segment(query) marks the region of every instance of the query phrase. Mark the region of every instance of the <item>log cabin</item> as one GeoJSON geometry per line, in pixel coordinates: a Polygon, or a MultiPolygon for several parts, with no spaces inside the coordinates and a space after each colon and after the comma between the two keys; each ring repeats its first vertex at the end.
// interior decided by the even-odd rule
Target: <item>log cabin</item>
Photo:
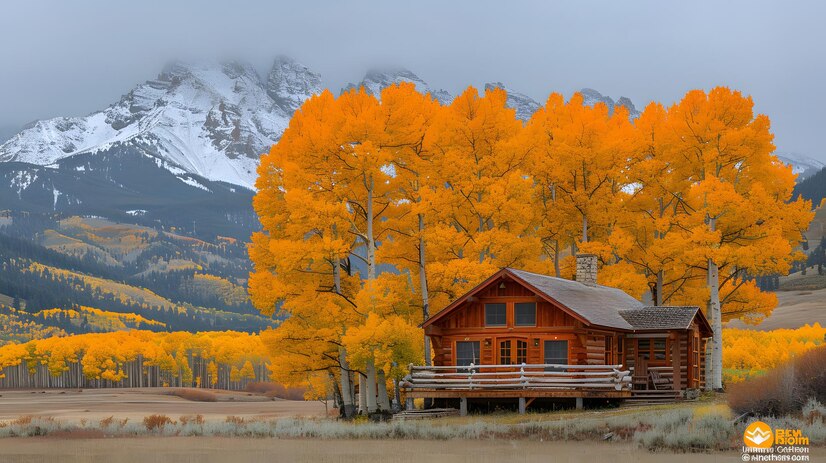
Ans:
{"type": "Polygon", "coordinates": [[[597,260],[596,255],[582,254],[577,256],[576,280],[568,280],[510,268],[502,269],[425,321],[422,326],[432,345],[432,366],[410,366],[410,373],[401,383],[402,391],[412,406],[412,398],[460,399],[460,412],[467,413],[467,399],[518,399],[520,413],[537,398],[573,398],[580,409],[584,399],[648,400],[657,398],[678,399],[687,391],[702,389],[705,379],[705,343],[711,336],[711,327],[698,306],[655,306],[645,305],[619,289],[596,284],[597,260]]]}

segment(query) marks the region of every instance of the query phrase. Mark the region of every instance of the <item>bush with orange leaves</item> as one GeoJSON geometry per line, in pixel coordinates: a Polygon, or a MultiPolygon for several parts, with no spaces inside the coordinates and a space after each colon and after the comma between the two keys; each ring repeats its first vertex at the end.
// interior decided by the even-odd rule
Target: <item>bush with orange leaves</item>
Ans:
{"type": "Polygon", "coordinates": [[[741,329],[725,329],[723,339],[723,353],[724,381],[728,384],[740,382],[748,378],[763,375],[768,371],[786,363],[810,350],[822,345],[826,342],[826,329],[816,322],[814,325],[806,325],[797,329],[781,329],[770,331],[764,331],[741,329]]]}

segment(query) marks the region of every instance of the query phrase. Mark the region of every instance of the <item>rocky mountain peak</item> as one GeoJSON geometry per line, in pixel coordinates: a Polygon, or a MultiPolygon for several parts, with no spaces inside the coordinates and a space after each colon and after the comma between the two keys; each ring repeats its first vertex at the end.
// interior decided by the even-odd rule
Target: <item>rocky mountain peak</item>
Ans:
{"type": "Polygon", "coordinates": [[[633,120],[640,116],[640,112],[635,107],[631,100],[626,97],[620,97],[619,100],[615,101],[609,96],[605,96],[596,90],[589,88],[582,88],[579,93],[583,96],[585,106],[586,105],[592,106],[598,103],[603,103],[608,107],[609,114],[613,114],[614,110],[616,106],[623,106],[628,109],[630,119],[633,120]]]}
{"type": "Polygon", "coordinates": [[[277,106],[287,114],[292,115],[301,104],[312,96],[319,93],[323,90],[320,74],[314,72],[305,66],[286,56],[280,56],[275,59],[267,80],[267,93],[277,106]]]}
{"type": "Polygon", "coordinates": [[[369,94],[379,97],[382,90],[386,87],[403,82],[410,82],[414,84],[419,92],[425,93],[429,93],[442,104],[449,104],[453,98],[450,93],[442,89],[431,89],[429,85],[412,72],[404,68],[398,67],[390,67],[388,68],[375,68],[368,71],[362,81],[357,84],[349,84],[342,89],[342,93],[350,90],[356,88],[364,87],[369,94]]]}

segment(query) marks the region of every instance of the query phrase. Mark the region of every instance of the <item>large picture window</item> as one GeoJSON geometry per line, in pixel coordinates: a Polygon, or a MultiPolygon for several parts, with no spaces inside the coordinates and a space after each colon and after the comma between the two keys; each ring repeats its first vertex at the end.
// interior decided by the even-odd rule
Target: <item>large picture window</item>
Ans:
{"type": "Polygon", "coordinates": [[[515,315],[515,326],[536,326],[536,302],[523,302],[521,303],[516,303],[514,307],[515,315]]]}
{"type": "Polygon", "coordinates": [[[504,303],[489,303],[485,305],[485,326],[494,327],[507,325],[507,305],[504,303]]]}
{"type": "Polygon", "coordinates": [[[468,366],[472,364],[479,365],[480,361],[480,341],[456,341],[456,366],[468,366]]]}

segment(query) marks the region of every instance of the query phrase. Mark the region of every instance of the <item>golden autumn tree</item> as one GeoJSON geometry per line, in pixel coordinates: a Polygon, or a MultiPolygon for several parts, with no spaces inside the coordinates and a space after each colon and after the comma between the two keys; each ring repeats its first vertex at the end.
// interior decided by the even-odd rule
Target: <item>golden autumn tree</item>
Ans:
{"type": "MultiPolygon", "coordinates": [[[[280,305],[281,313],[288,318],[281,326],[264,336],[276,355],[282,357],[294,383],[310,372],[337,367],[345,409],[351,404],[349,371],[358,369],[363,407],[370,413],[387,406],[385,378],[392,362],[384,362],[383,352],[392,347],[385,339],[361,345],[344,341],[355,339],[375,322],[415,327],[419,318],[410,316],[412,290],[407,280],[381,267],[376,251],[388,236],[388,226],[398,207],[400,197],[391,163],[399,144],[392,124],[405,118],[394,116],[393,104],[383,105],[372,94],[355,90],[334,98],[328,91],[308,101],[296,115],[281,140],[262,161],[255,206],[265,230],[254,237],[250,253],[257,268],[249,282],[254,304],[264,310],[280,305]],[[347,352],[348,348],[358,349],[352,365],[347,352]],[[383,360],[377,370],[376,358],[383,360]]],[[[414,337],[418,332],[408,329],[400,331],[414,337]]]]}
{"type": "Polygon", "coordinates": [[[348,206],[337,191],[339,183],[334,166],[338,164],[342,129],[345,118],[336,100],[328,91],[307,101],[295,115],[280,141],[261,161],[254,205],[264,230],[254,235],[249,250],[256,271],[250,275],[249,290],[253,303],[263,313],[272,313],[276,310],[287,319],[275,330],[261,333],[265,343],[273,348],[274,361],[283,366],[275,371],[277,378],[287,384],[303,384],[309,374],[319,370],[338,368],[345,414],[355,413],[350,370],[341,338],[360,315],[354,302],[360,285],[350,261],[354,240],[349,233],[348,206]]]}
{"type": "MultiPolygon", "coordinates": [[[[421,306],[421,322],[430,316],[430,294],[427,275],[429,227],[434,222],[435,212],[427,201],[428,195],[434,188],[433,153],[426,149],[426,142],[431,124],[440,107],[437,101],[430,96],[420,94],[410,82],[388,87],[381,92],[382,104],[387,110],[388,118],[385,129],[388,140],[392,140],[385,149],[392,152],[391,157],[393,173],[391,180],[396,190],[395,213],[387,219],[388,235],[380,250],[380,259],[391,264],[397,269],[412,276],[411,282],[418,295],[413,304],[421,306]]],[[[431,364],[430,341],[424,336],[424,359],[426,366],[431,364]]]]}
{"type": "Polygon", "coordinates": [[[791,201],[794,179],[791,169],[772,155],[774,149],[768,116],[754,114],[752,99],[722,86],[707,92],[697,90],[688,92],[682,100],[669,110],[669,126],[674,133],[675,161],[690,183],[682,225],[688,236],[685,257],[685,264],[705,271],[708,294],[708,314],[713,328],[711,388],[722,389],[722,323],[725,317],[738,317],[758,321],[777,304],[772,296],[761,293],[750,276],[788,272],[792,261],[799,256],[793,251],[812,217],[810,204],[800,199],[791,201]]]}
{"type": "Polygon", "coordinates": [[[520,135],[522,124],[516,119],[514,110],[505,107],[506,95],[502,89],[487,90],[482,97],[471,86],[449,105],[440,109],[429,130],[425,147],[432,155],[433,170],[429,188],[425,190],[423,201],[432,212],[433,223],[425,233],[429,248],[427,275],[433,305],[440,308],[501,267],[512,266],[531,268],[539,256],[540,243],[532,229],[536,218],[530,207],[532,182],[523,172],[531,148],[520,135]]]}
{"type": "Polygon", "coordinates": [[[631,295],[649,289],[654,305],[666,305],[679,298],[694,283],[702,283],[702,276],[692,268],[684,264],[681,258],[686,246],[686,236],[679,222],[686,209],[685,203],[690,181],[677,155],[674,132],[669,126],[668,112],[660,103],[650,103],[635,121],[635,139],[631,146],[633,150],[626,171],[629,194],[622,207],[612,241],[625,244],[617,247],[617,253],[623,261],[630,263],[636,273],[644,277],[644,286],[640,285],[631,295]]]}
{"type": "MultiPolygon", "coordinates": [[[[552,94],[543,109],[537,112],[528,124],[539,133],[531,137],[533,142],[538,144],[539,158],[536,164],[537,171],[541,173],[547,188],[552,188],[561,211],[573,221],[578,222],[576,241],[581,246],[596,239],[603,240],[610,234],[624,184],[622,175],[630,149],[633,127],[629,121],[627,109],[620,107],[610,116],[606,105],[584,106],[582,94],[577,93],[566,103],[560,94],[552,94]]],[[[599,247],[584,245],[590,251],[599,251],[599,247]]]]}

